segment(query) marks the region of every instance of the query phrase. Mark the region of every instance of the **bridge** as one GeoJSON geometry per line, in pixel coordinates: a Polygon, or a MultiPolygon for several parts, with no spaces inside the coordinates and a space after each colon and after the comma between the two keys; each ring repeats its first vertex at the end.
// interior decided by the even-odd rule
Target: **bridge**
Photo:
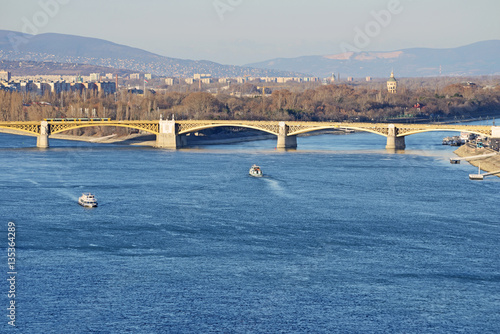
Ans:
{"type": "Polygon", "coordinates": [[[174,149],[180,148],[187,145],[186,134],[217,127],[236,127],[253,129],[272,134],[277,136],[277,149],[288,149],[297,147],[297,135],[320,130],[352,130],[370,132],[387,138],[386,148],[392,150],[405,150],[405,137],[414,134],[432,131],[440,131],[469,132],[489,137],[500,138],[500,127],[475,125],[416,124],[357,123],[339,122],[263,121],[231,120],[163,120],[145,121],[135,120],[131,121],[103,120],[77,120],[57,120],[14,122],[0,122],[0,129],[16,130],[27,135],[37,136],[37,147],[49,148],[49,135],[73,129],[97,126],[109,126],[130,128],[148,132],[156,135],[156,147],[174,149]]]}

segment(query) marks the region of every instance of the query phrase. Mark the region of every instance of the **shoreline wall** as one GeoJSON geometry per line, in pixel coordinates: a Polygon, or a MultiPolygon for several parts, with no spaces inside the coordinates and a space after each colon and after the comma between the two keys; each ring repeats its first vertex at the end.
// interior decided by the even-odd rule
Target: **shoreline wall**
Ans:
{"type": "MultiPolygon", "coordinates": [[[[500,153],[499,155],[486,158],[483,159],[467,160],[467,162],[474,166],[478,167],[480,164],[481,170],[488,172],[492,172],[500,170],[500,153]]],[[[487,154],[497,152],[489,148],[477,148],[468,144],[462,146],[453,152],[460,157],[464,157],[471,156],[487,154]]],[[[495,175],[500,177],[500,174],[495,175]]]]}

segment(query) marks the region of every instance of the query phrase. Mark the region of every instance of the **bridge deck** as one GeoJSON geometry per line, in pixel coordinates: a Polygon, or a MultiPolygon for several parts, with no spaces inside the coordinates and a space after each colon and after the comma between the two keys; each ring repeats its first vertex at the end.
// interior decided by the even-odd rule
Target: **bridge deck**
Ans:
{"type": "MultiPolygon", "coordinates": [[[[245,127],[279,135],[279,126],[280,122],[276,121],[221,120],[175,120],[177,134],[183,134],[198,131],[205,129],[224,126],[245,127]]],[[[304,133],[321,130],[330,129],[349,129],[370,132],[387,137],[389,134],[389,123],[359,123],[337,122],[316,122],[286,121],[287,130],[287,136],[293,136],[304,133]]],[[[110,121],[78,121],[48,121],[49,133],[53,134],[73,129],[94,126],[111,126],[132,128],[156,134],[160,132],[158,120],[110,121]]],[[[492,136],[492,126],[473,125],[441,124],[403,124],[393,123],[396,137],[402,137],[413,134],[432,131],[444,131],[469,132],[488,136],[492,136]]],[[[0,128],[4,128],[28,132],[34,134],[40,134],[40,128],[41,122],[33,121],[25,122],[0,122],[0,128]]]]}

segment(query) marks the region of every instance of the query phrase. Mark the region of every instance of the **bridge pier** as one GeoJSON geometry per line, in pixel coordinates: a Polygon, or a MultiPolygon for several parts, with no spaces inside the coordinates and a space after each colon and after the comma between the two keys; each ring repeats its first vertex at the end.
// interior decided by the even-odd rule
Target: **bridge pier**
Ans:
{"type": "Polygon", "coordinates": [[[286,122],[279,122],[279,132],[277,140],[277,144],[276,148],[279,149],[293,149],[297,148],[297,137],[295,136],[288,136],[288,131],[289,127],[284,123],[286,122]]]}
{"type": "Polygon", "coordinates": [[[187,145],[187,141],[184,135],[180,135],[177,133],[177,129],[176,125],[175,120],[159,120],[159,133],[157,136],[156,143],[155,147],[160,148],[177,149],[183,147],[187,145]]]}
{"type": "Polygon", "coordinates": [[[41,122],[40,133],[37,138],[37,147],[40,148],[48,148],[49,146],[49,138],[48,140],[49,134],[49,126],[47,121],[43,121],[41,122]]]}
{"type": "Polygon", "coordinates": [[[386,149],[391,150],[405,150],[406,146],[405,145],[405,138],[404,136],[398,137],[397,134],[397,129],[394,124],[389,124],[388,129],[388,133],[387,140],[386,149]]]}

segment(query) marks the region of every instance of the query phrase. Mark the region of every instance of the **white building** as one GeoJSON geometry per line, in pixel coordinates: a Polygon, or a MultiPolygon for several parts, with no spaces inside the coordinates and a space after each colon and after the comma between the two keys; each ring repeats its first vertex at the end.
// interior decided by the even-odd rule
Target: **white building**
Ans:
{"type": "Polygon", "coordinates": [[[5,71],[1,70],[3,71],[0,71],[0,80],[7,81],[7,82],[10,81],[11,77],[11,72],[5,71]]]}
{"type": "Polygon", "coordinates": [[[90,73],[89,81],[94,82],[96,82],[100,80],[100,73],[90,73]]]}
{"type": "Polygon", "coordinates": [[[213,76],[210,74],[203,74],[197,73],[193,75],[193,79],[196,80],[198,80],[206,78],[210,78],[213,76]]]}

